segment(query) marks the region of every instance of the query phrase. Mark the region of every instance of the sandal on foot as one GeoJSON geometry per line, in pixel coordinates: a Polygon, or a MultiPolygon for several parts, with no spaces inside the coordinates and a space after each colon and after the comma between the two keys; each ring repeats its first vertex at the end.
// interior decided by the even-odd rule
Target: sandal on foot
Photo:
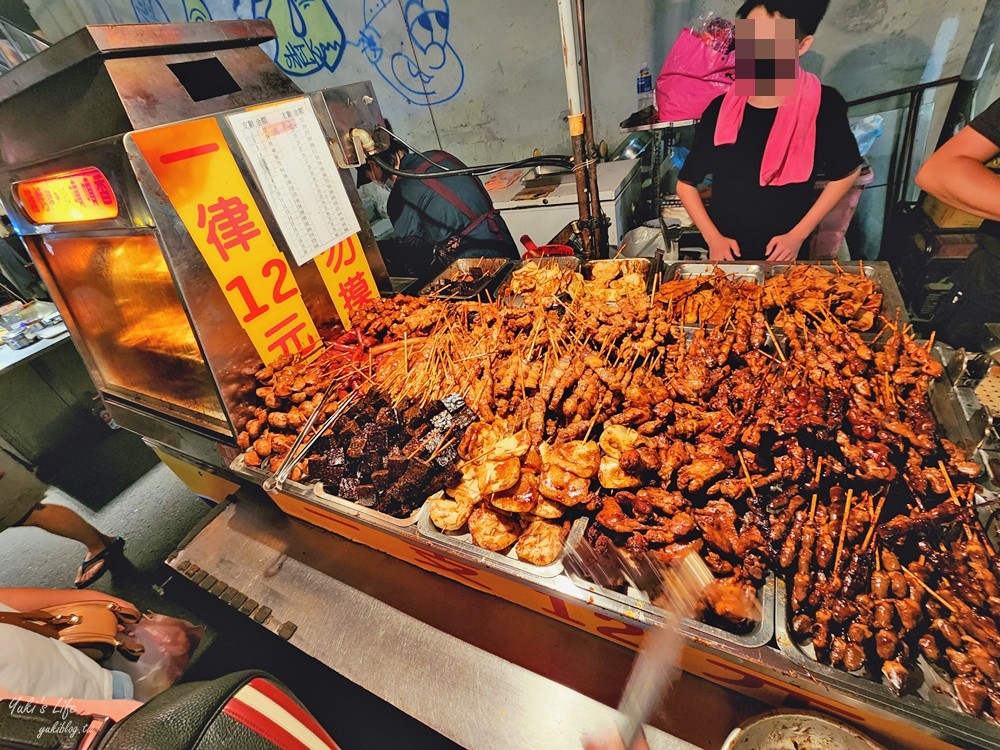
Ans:
{"type": "Polygon", "coordinates": [[[80,573],[85,578],[73,585],[79,589],[86,588],[100,579],[108,569],[111,563],[121,555],[124,549],[125,541],[122,537],[118,536],[100,552],[84,560],[80,567],[80,573]],[[97,572],[91,576],[87,577],[88,571],[100,563],[104,563],[97,572]]]}

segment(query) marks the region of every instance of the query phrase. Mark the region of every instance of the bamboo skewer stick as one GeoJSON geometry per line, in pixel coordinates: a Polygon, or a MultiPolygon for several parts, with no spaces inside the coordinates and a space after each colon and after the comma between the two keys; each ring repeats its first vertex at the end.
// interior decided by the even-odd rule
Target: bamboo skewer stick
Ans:
{"type": "Polygon", "coordinates": [[[887,497],[883,496],[880,500],[877,508],[874,513],[872,522],[861,549],[866,550],[874,534],[887,497]]]}
{"type": "Polygon", "coordinates": [[[765,317],[765,325],[768,332],[775,347],[777,354],[782,362],[786,362],[787,360],[781,347],[771,328],[770,324],[765,317]]]}
{"type": "Polygon", "coordinates": [[[955,608],[940,596],[937,592],[932,589],[922,580],[908,569],[907,567],[903,566],[902,569],[904,573],[914,579],[924,590],[945,607],[953,614],[957,611],[955,608]]]}
{"type": "Polygon", "coordinates": [[[943,476],[943,477],[948,488],[951,500],[956,504],[961,505],[956,491],[946,467],[945,463],[940,459],[938,462],[938,467],[943,476]]]}
{"type": "Polygon", "coordinates": [[[846,499],[838,545],[836,552],[833,570],[835,576],[839,568],[846,535],[846,531],[853,498],[853,487],[848,492],[846,499]]]}
{"type": "Polygon", "coordinates": [[[747,466],[742,450],[738,450],[738,455],[742,470],[745,476],[748,487],[753,497],[757,497],[757,493],[747,466]]]}
{"type": "Polygon", "coordinates": [[[599,408],[596,408],[587,430],[583,438],[583,442],[586,443],[589,439],[591,432],[596,424],[597,420],[601,413],[599,408]]]}

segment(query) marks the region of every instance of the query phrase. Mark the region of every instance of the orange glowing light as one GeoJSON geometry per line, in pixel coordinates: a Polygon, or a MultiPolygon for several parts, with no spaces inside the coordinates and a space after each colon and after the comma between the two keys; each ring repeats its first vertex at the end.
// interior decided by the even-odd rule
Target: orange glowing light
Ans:
{"type": "Polygon", "coordinates": [[[118,202],[111,185],[103,173],[95,167],[87,167],[71,171],[46,176],[17,183],[13,186],[15,196],[21,208],[32,222],[40,225],[49,224],[76,223],[112,219],[118,216],[119,210],[118,202]]]}

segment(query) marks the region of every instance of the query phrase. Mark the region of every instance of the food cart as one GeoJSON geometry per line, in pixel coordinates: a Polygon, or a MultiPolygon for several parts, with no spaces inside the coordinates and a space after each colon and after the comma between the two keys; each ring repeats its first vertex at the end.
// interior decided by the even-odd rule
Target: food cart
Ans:
{"type": "MultiPolygon", "coordinates": [[[[358,84],[303,96],[256,45],[274,36],[267,22],[234,22],[189,25],[88,27],[0,78],[0,173],[4,207],[28,246],[115,421],[140,435],[197,494],[223,502],[169,559],[174,570],[279,635],[463,744],[487,746],[521,719],[543,746],[574,746],[578,728],[602,713],[588,695],[615,700],[587,682],[624,670],[647,629],[663,622],[662,611],[647,601],[593,585],[559,560],[541,567],[483,550],[436,530],[423,510],[399,520],[291,478],[269,493],[283,513],[337,535],[326,540],[273,512],[261,488],[273,477],[269,466],[248,466],[240,437],[254,413],[249,405],[263,364],[310,352],[375,297],[393,291],[347,170],[361,161],[359,131],[376,134],[381,118],[370,84],[358,84]],[[591,676],[568,680],[555,651],[564,643],[608,655],[591,676]],[[481,607],[503,620],[491,627],[472,622],[445,633],[450,597],[465,598],[465,613],[481,607]],[[507,621],[521,644],[544,644],[532,670],[519,671],[504,659],[507,621]],[[559,723],[535,705],[556,695],[577,723],[559,723]],[[361,564],[382,568],[419,586],[406,592],[361,564]],[[474,703],[494,684],[496,701],[516,708],[491,710],[474,703]],[[447,653],[448,680],[433,657],[447,653]],[[540,675],[576,687],[534,683],[540,675]],[[442,589],[419,570],[448,580],[442,589]]],[[[962,714],[951,695],[932,687],[898,697],[881,683],[818,664],[791,640],[784,580],[770,576],[759,589],[760,622],[740,632],[688,620],[684,670],[770,704],[812,707],[842,717],[877,737],[909,747],[1000,746],[996,725],[962,714]]],[[[856,271],[878,280],[886,298],[898,293],[884,264],[866,264],[856,271]]],[[[937,399],[951,408],[956,431],[963,425],[961,404],[944,388],[937,399]]],[[[738,272],[764,278],[785,271],[763,265],[738,272]]],[[[695,269],[676,267],[677,279],[695,269]]]]}

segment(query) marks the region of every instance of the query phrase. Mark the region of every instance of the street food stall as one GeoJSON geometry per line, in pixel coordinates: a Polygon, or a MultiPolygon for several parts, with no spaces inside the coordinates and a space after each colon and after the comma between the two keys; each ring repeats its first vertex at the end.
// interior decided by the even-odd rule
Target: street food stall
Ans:
{"type": "Polygon", "coordinates": [[[256,46],[274,34],[267,22],[225,22],[174,26],[88,27],[0,78],[0,198],[39,268],[110,412],[119,424],[140,434],[194,491],[221,503],[168,560],[178,573],[360,684],[466,746],[488,746],[523,717],[545,747],[570,746],[580,737],[546,701],[568,683],[558,702],[576,719],[598,709],[586,701],[609,671],[623,673],[647,631],[665,622],[663,609],[627,560],[663,563],[697,552],[714,574],[703,616],[683,622],[685,671],[770,704],[818,708],[900,747],[1000,746],[997,530],[988,523],[998,495],[983,467],[996,437],[974,433],[975,406],[947,380],[948,350],[912,336],[891,274],[884,264],[674,264],[662,270],[646,260],[553,259],[466,266],[421,297],[395,296],[347,171],[379,147],[381,115],[370,85],[361,83],[304,96],[256,46]],[[590,675],[569,679],[565,643],[610,657],[590,675]],[[536,651],[530,675],[496,655],[536,651]],[[45,133],[32,124],[59,111],[61,117],[45,133]],[[475,703],[492,684],[498,689],[491,708],[475,703]],[[447,624],[453,601],[462,602],[463,622],[447,624]]]}

